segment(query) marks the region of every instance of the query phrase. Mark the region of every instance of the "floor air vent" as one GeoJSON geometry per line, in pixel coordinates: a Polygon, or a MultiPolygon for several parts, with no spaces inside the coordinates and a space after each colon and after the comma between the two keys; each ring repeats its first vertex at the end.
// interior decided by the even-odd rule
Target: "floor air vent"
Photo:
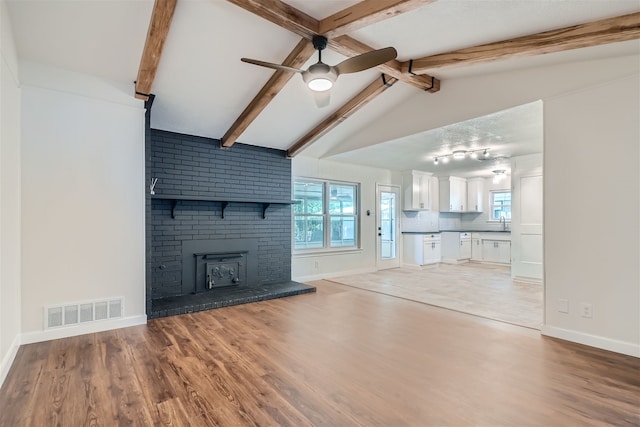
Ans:
{"type": "Polygon", "coordinates": [[[88,301],[76,303],[67,303],[59,305],[45,307],[45,329],[75,325],[109,319],[122,318],[124,313],[124,301],[123,297],[92,301],[88,301]]]}

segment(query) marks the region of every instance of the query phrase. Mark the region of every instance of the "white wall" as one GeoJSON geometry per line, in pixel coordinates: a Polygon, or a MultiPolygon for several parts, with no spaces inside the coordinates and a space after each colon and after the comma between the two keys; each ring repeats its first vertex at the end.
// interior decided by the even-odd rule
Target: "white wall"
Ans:
{"type": "Polygon", "coordinates": [[[144,110],[142,101],[132,98],[133,88],[87,76],[21,61],[22,105],[22,320],[23,343],[145,322],[144,212],[144,110]],[[97,299],[124,296],[125,319],[119,323],[113,324],[99,322],[60,330],[43,331],[43,307],[48,305],[97,299]]]}
{"type": "Polygon", "coordinates": [[[544,190],[546,317],[544,333],[640,357],[640,247],[639,209],[640,187],[640,128],[640,73],[627,77],[552,98],[545,101],[544,190]],[[593,304],[593,319],[585,318],[580,315],[580,303],[593,304]],[[558,299],[569,299],[569,314],[558,312],[558,299]]]}
{"type": "MultiPolygon", "coordinates": [[[[361,184],[361,245],[362,249],[344,254],[331,253],[327,254],[301,255],[294,255],[292,261],[292,279],[301,281],[338,276],[346,274],[371,271],[375,271],[376,267],[376,184],[388,184],[401,185],[401,175],[390,171],[366,167],[349,165],[343,163],[314,159],[303,156],[296,156],[292,161],[292,172],[294,177],[305,177],[355,182],[361,184]],[[366,210],[372,211],[370,217],[365,214],[366,210]]],[[[398,242],[401,250],[402,242],[398,242]]]]}
{"type": "Polygon", "coordinates": [[[2,384],[19,346],[20,325],[20,241],[20,118],[20,93],[18,77],[18,63],[8,14],[5,2],[0,1],[0,103],[0,271],[0,385],[2,384]]]}

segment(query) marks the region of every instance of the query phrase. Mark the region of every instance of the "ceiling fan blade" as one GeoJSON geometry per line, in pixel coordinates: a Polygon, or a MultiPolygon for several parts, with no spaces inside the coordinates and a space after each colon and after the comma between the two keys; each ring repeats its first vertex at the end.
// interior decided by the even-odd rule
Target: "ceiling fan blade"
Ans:
{"type": "Polygon", "coordinates": [[[330,102],[330,90],[326,90],[324,91],[312,91],[314,96],[315,101],[318,108],[323,108],[328,106],[330,102]]]}
{"type": "Polygon", "coordinates": [[[396,49],[392,47],[389,47],[380,49],[369,52],[353,57],[347,59],[341,62],[334,67],[338,74],[352,73],[362,71],[379,65],[389,61],[395,59],[397,55],[396,49]]]}
{"type": "Polygon", "coordinates": [[[265,67],[283,71],[295,73],[301,73],[302,70],[278,64],[276,64],[248,58],[241,58],[241,61],[248,63],[265,67]]]}

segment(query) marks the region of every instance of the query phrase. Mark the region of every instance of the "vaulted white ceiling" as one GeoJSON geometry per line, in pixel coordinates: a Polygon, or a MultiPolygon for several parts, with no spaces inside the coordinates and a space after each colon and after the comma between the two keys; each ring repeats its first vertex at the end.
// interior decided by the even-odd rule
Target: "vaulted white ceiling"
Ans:
{"type": "MultiPolygon", "coordinates": [[[[272,74],[271,70],[241,62],[243,56],[280,64],[299,41],[300,37],[227,1],[219,0],[178,0],[176,9],[151,92],[156,95],[152,110],[152,128],[216,138],[221,138],[272,74]]],[[[374,48],[394,46],[401,61],[640,11],[638,0],[439,0],[417,9],[352,32],[350,36],[374,48]]],[[[19,57],[120,82],[133,83],[136,77],[153,7],[152,0],[83,0],[31,1],[9,0],[8,4],[19,57]]],[[[284,88],[239,138],[237,142],[285,150],[381,74],[374,69],[340,76],[333,90],[330,107],[318,109],[299,75],[295,75],[284,88]]],[[[476,75],[579,60],[639,54],[640,46],[638,39],[534,57],[517,58],[466,67],[435,70],[432,74],[442,81],[440,96],[446,96],[447,81],[476,75]]],[[[397,169],[411,168],[410,155],[418,142],[431,137],[430,152],[443,150],[444,135],[451,134],[447,144],[457,144],[450,130],[423,129],[418,135],[405,135],[371,150],[342,154],[338,159],[397,169]],[[376,162],[391,146],[394,154],[376,162]]],[[[367,126],[417,93],[424,98],[435,95],[398,81],[394,86],[376,98],[317,142],[335,145],[367,126]]],[[[318,20],[359,2],[351,0],[288,0],[288,4],[318,20]]],[[[513,134],[522,129],[497,118],[510,115],[496,112],[498,116],[474,120],[473,127],[496,135],[513,134]]],[[[331,65],[343,61],[344,56],[327,49],[323,54],[323,61],[331,65]]],[[[323,155],[326,151],[315,147],[306,154],[323,155]]],[[[512,153],[533,151],[532,146],[519,150],[514,146],[512,153]]],[[[530,135],[517,135],[517,141],[529,141],[530,135]]],[[[302,69],[317,60],[315,54],[302,69]]]]}

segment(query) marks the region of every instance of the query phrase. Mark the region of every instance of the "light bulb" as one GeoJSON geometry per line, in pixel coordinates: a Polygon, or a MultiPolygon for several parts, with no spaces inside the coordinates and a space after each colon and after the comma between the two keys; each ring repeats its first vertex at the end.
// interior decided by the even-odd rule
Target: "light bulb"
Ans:
{"type": "Polygon", "coordinates": [[[333,86],[333,82],[330,79],[322,77],[320,77],[308,81],[308,86],[311,90],[316,91],[324,91],[328,90],[333,86]]]}
{"type": "Polygon", "coordinates": [[[434,164],[437,165],[438,165],[439,161],[438,157],[435,157],[434,160],[434,164]]]}
{"type": "Polygon", "coordinates": [[[448,163],[449,159],[448,157],[443,157],[442,160],[443,163],[448,163]]]}
{"type": "Polygon", "coordinates": [[[453,152],[453,158],[456,160],[460,160],[465,158],[466,152],[466,151],[461,150],[457,150],[453,152]]]}
{"type": "Polygon", "coordinates": [[[471,151],[470,157],[474,159],[477,159],[477,152],[473,151],[472,153],[471,151]]]}

